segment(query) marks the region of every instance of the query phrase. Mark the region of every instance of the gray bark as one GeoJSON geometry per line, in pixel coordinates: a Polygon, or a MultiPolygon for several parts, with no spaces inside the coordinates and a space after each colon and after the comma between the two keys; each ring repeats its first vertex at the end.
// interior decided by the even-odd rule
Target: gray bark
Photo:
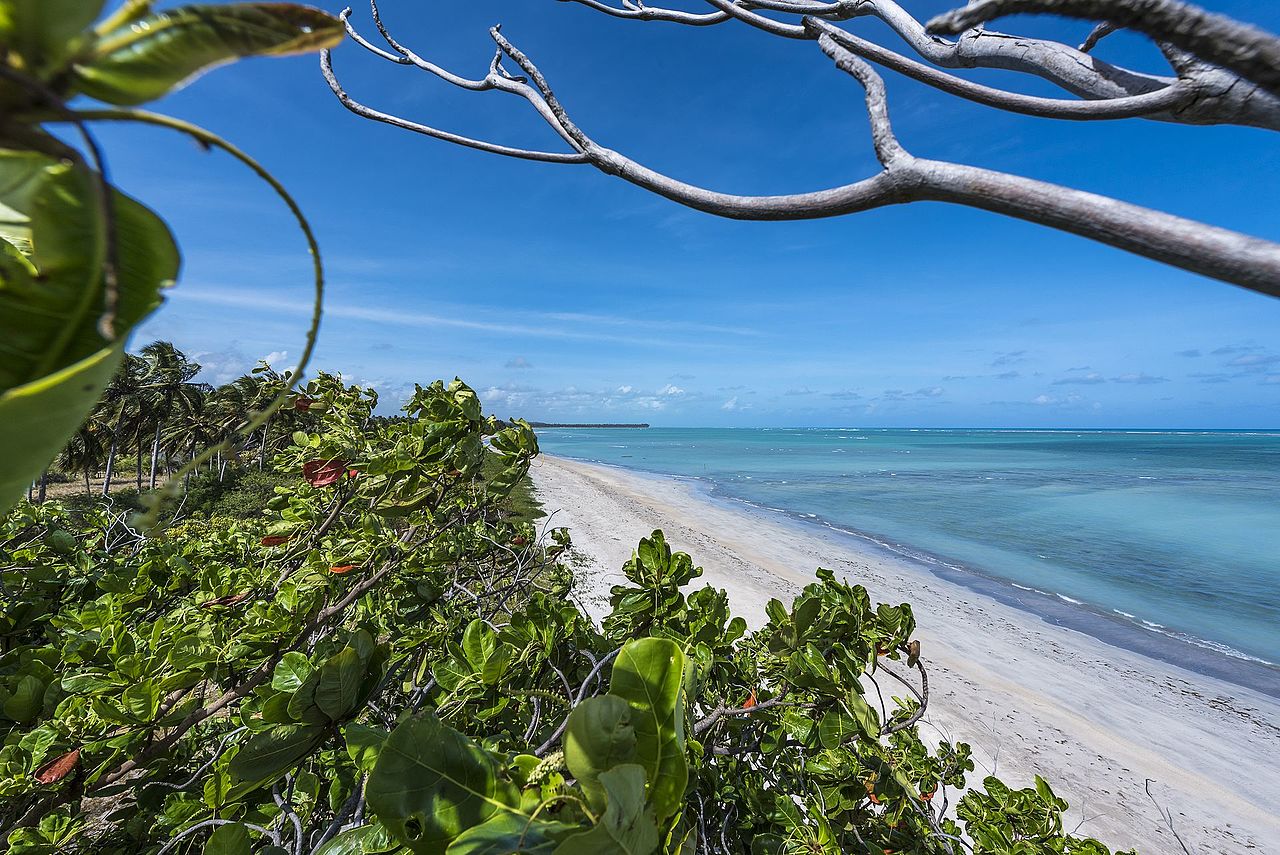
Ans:
{"type": "MultiPolygon", "coordinates": [[[[1056,119],[1097,120],[1142,116],[1185,122],[1236,121],[1280,128],[1280,99],[1228,70],[1205,63],[1166,44],[1161,46],[1179,76],[1166,78],[1135,73],[1103,63],[1083,51],[1059,43],[970,30],[954,43],[933,36],[893,0],[706,0],[716,11],[704,14],[658,9],[622,0],[624,8],[616,9],[598,0],[572,0],[615,17],[696,25],[739,21],[775,36],[811,41],[864,88],[872,138],[882,170],[858,182],[815,192],[768,197],[724,194],[661,174],[595,141],[573,121],[536,65],[495,27],[489,32],[499,50],[485,79],[461,78],[409,51],[388,33],[374,3],[375,23],[393,52],[377,47],[358,34],[344,12],[343,19],[358,44],[385,60],[422,70],[469,91],[498,91],[521,97],[571,149],[563,153],[518,149],[468,138],[377,111],[352,99],[337,80],[329,50],[321,55],[322,72],[339,101],[356,114],[450,142],[508,156],[565,163],[583,163],[680,204],[721,217],[751,220],[797,220],[846,215],[885,206],[920,201],[948,202],[995,212],[1071,233],[1271,296],[1280,296],[1280,244],[1097,195],[1010,174],[958,164],[913,158],[893,134],[883,82],[868,60],[904,73],[943,91],[1005,110],[1056,119]],[[1040,98],[983,86],[934,68],[995,67],[1038,75],[1084,98],[1080,100],[1040,98]],[[900,55],[833,23],[866,16],[880,17],[930,65],[900,55]],[[763,12],[801,16],[797,23],[771,17],[763,12]],[[503,68],[504,58],[519,66],[520,77],[503,68]]],[[[983,0],[962,12],[989,5],[1034,4],[1034,0],[983,0]]]]}
{"type": "Polygon", "coordinates": [[[114,466],[117,447],[117,442],[113,439],[109,447],[105,468],[105,474],[102,495],[106,496],[109,495],[111,482],[114,474],[114,466]]]}

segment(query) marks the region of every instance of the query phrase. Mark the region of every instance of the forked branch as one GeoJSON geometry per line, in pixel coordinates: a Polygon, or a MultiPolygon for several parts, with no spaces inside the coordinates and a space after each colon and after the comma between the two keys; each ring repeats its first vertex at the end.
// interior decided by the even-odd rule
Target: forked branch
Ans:
{"type": "MultiPolygon", "coordinates": [[[[473,92],[498,91],[521,96],[570,149],[562,152],[517,148],[463,136],[374,110],[352,99],[338,82],[328,50],[321,57],[323,73],[341,103],[356,114],[461,145],[508,156],[557,163],[583,163],[685,206],[727,218],[750,220],[794,220],[830,217],[916,201],[942,201],[987,210],[1083,236],[1146,257],[1273,296],[1280,296],[1280,244],[1093,194],[1006,173],[912,156],[894,134],[883,80],[868,59],[945,91],[997,108],[1049,118],[1099,120],[1157,114],[1170,116],[1203,109],[1205,78],[1186,76],[1136,85],[1126,72],[1097,62],[1079,50],[1049,41],[1025,45],[1020,62],[993,51],[982,54],[991,66],[1023,70],[1028,56],[1038,56],[1041,72],[1063,57],[1079,57],[1120,94],[1074,100],[1033,97],[980,85],[890,51],[832,23],[872,13],[884,19],[925,58],[938,64],[965,65],[962,47],[971,34],[952,44],[932,37],[891,0],[837,0],[831,3],[787,0],[705,0],[716,10],[693,21],[684,18],[694,13],[649,8],[627,0],[619,10],[596,0],[570,0],[617,17],[701,25],[737,21],[779,37],[812,41],[842,71],[854,78],[862,90],[880,170],[866,179],[820,191],[787,195],[751,196],[727,194],[669,177],[597,142],[573,120],[536,64],[495,27],[490,31],[497,50],[486,77],[470,81],[420,58],[387,32],[374,3],[375,21],[391,52],[371,44],[343,16],[356,42],[386,61],[418,68],[448,83],[473,92]],[[507,60],[520,70],[517,77],[503,66],[507,60]]],[[[1180,73],[1221,74],[1259,93],[1232,73],[1180,55],[1165,46],[1180,73]]]]}

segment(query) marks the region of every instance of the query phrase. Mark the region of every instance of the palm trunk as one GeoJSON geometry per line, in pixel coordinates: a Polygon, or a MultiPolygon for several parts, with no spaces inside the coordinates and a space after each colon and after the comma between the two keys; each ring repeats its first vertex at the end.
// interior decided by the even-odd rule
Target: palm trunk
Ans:
{"type": "Polygon", "coordinates": [[[85,488],[86,488],[86,494],[91,494],[92,492],[90,472],[90,468],[86,466],[83,471],[85,488]]]}
{"type": "Polygon", "coordinates": [[[106,464],[104,482],[101,494],[105,496],[109,495],[110,487],[113,477],[115,456],[117,447],[114,438],[110,445],[106,464]]]}
{"type": "Polygon", "coordinates": [[[39,481],[37,499],[37,503],[42,504],[46,501],[48,477],[48,469],[42,471],[39,481]]]}
{"type": "Polygon", "coordinates": [[[142,493],[143,484],[142,465],[143,443],[139,434],[136,444],[136,485],[138,493],[142,493]]]}
{"type": "Polygon", "coordinates": [[[268,425],[264,424],[262,428],[262,436],[258,460],[259,470],[262,471],[264,467],[265,455],[268,436],[268,425]]]}
{"type": "Polygon", "coordinates": [[[155,490],[157,481],[157,468],[159,452],[159,443],[161,428],[161,423],[157,421],[152,447],[150,466],[150,489],[155,490]]]}

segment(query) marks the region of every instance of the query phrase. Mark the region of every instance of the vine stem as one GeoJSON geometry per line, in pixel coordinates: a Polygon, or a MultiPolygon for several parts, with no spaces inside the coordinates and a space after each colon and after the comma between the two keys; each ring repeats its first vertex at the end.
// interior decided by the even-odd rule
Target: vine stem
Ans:
{"type": "MultiPolygon", "coordinates": [[[[298,203],[278,179],[254,158],[224,138],[200,126],[166,115],[140,110],[114,109],[73,110],[63,120],[132,122],[162,127],[187,135],[203,145],[220,149],[242,163],[268,184],[289,209],[305,238],[312,260],[314,279],[313,311],[303,350],[298,363],[277,398],[253,417],[238,433],[245,438],[262,426],[281,408],[297,386],[314,353],[322,317],[325,285],[324,268],[318,241],[310,224],[298,203]]],[[[143,527],[150,528],[158,519],[160,494],[170,492],[183,476],[205,462],[217,452],[230,449],[231,441],[225,440],[206,449],[171,476],[153,498],[154,503],[142,518],[143,527]]]]}

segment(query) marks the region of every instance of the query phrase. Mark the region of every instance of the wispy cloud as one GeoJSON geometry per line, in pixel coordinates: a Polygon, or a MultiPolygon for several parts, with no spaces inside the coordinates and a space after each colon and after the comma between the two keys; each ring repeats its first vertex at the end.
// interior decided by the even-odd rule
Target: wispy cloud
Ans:
{"type": "Polygon", "coordinates": [[[1141,372],[1137,373],[1128,373],[1112,378],[1113,382],[1142,385],[1151,385],[1165,383],[1169,382],[1168,378],[1158,376],[1154,376],[1141,372]]]}
{"type": "Polygon", "coordinates": [[[504,366],[508,369],[525,370],[533,368],[532,364],[522,356],[518,356],[506,362],[504,366]]]}
{"type": "Polygon", "coordinates": [[[1053,385],[1061,386],[1064,385],[1094,385],[1108,382],[1102,374],[1095,372],[1089,372],[1089,373],[1079,376],[1061,378],[1057,380],[1053,381],[1053,385]]]}
{"type": "MultiPolygon", "coordinates": [[[[637,328],[672,329],[668,323],[653,327],[646,321],[634,321],[606,316],[557,313],[519,312],[521,318],[545,321],[536,325],[495,320],[484,320],[348,304],[331,301],[325,304],[325,317],[347,319],[420,328],[451,328],[491,334],[525,336],[551,339],[605,341],[650,346],[693,348],[723,346],[723,343],[655,336],[631,336],[620,334],[614,327],[625,324],[637,328]],[[612,329],[589,329],[592,324],[608,326],[612,329]]],[[[306,316],[311,313],[311,304],[301,301],[280,299],[231,290],[225,291],[188,290],[178,295],[185,301],[306,316]]],[[[471,307],[467,310],[474,315],[484,315],[486,307],[471,307]]]]}

